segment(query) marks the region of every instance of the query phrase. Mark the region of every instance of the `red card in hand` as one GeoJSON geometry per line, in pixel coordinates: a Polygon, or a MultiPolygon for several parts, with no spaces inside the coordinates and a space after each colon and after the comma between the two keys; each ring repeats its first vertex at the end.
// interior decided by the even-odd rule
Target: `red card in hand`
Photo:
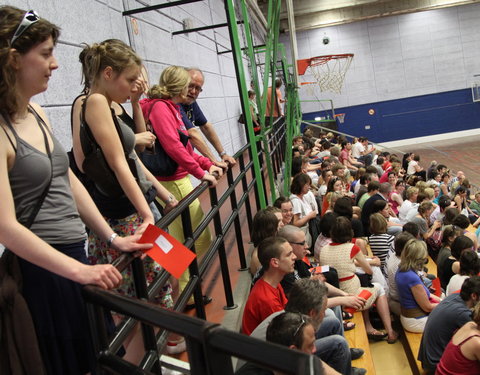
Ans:
{"type": "Polygon", "coordinates": [[[154,247],[144,252],[150,257],[163,267],[176,278],[180,277],[197,255],[173,237],[161,229],[153,225],[149,225],[138,242],[141,243],[152,243],[154,247]]]}

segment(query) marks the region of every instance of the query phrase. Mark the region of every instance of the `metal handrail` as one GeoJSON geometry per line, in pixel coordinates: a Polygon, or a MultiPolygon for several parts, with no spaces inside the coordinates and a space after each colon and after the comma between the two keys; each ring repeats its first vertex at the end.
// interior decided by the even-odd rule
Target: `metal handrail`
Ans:
{"type": "MultiPolygon", "coordinates": [[[[152,370],[135,366],[114,355],[114,351],[108,345],[107,329],[103,313],[103,308],[131,316],[146,325],[160,327],[179,334],[185,337],[190,363],[190,374],[195,375],[233,375],[232,357],[240,358],[279,371],[286,374],[301,375],[320,373],[320,362],[311,355],[234,332],[227,330],[219,325],[196,318],[176,313],[147,302],[129,297],[122,296],[110,291],[106,291],[94,286],[87,286],[81,291],[87,303],[87,310],[93,324],[90,328],[95,337],[100,336],[95,342],[98,355],[98,364],[103,368],[121,374],[143,374],[160,373],[159,364],[152,370]]],[[[157,352],[150,355],[159,357],[157,352]]]]}
{"type": "MultiPolygon", "coordinates": [[[[225,309],[233,309],[237,307],[234,301],[224,240],[233,225],[235,231],[241,270],[247,270],[240,218],[240,210],[245,207],[247,215],[248,228],[251,232],[253,211],[250,205],[250,192],[255,189],[256,179],[252,158],[245,163],[245,154],[247,150],[251,155],[251,149],[248,143],[234,155],[238,162],[240,169],[234,176],[233,170],[229,169],[226,173],[228,187],[223,193],[221,197],[217,197],[216,188],[209,188],[208,182],[202,182],[194,189],[173,209],[155,224],[165,230],[177,217],[181,216],[184,231],[185,245],[195,252],[195,241],[208,226],[213,221],[215,234],[210,247],[204,255],[200,263],[196,258],[189,267],[191,278],[175,303],[174,310],[180,313],[189,299],[194,296],[197,317],[205,319],[206,315],[202,301],[201,280],[218,254],[226,301],[225,309]],[[191,225],[189,211],[189,205],[208,189],[209,191],[211,207],[205,214],[204,218],[194,231],[191,225]],[[230,215],[224,221],[220,220],[220,209],[229,199],[232,209],[230,215]],[[237,186],[241,186],[241,194],[237,196],[237,186]],[[251,170],[250,182],[246,179],[251,170]]],[[[169,279],[170,274],[163,269],[147,287],[142,260],[127,253],[122,255],[112,263],[121,271],[128,266],[132,266],[132,272],[137,298],[151,302],[169,279]]],[[[163,329],[155,334],[153,327],[147,324],[142,323],[142,330],[144,338],[144,344],[147,351],[141,363],[144,370],[158,367],[158,349],[166,345],[167,333],[163,329]]],[[[103,338],[96,345],[97,352],[114,353],[121,349],[122,344],[134,328],[137,322],[134,314],[129,314],[125,311],[119,311],[127,317],[118,325],[116,332],[109,340],[103,338]]],[[[274,173],[280,173],[280,166],[283,160],[285,144],[285,123],[278,121],[266,136],[269,149],[266,155],[270,155],[272,165],[276,166],[274,173]]],[[[129,368],[127,363],[116,363],[114,356],[101,354],[100,364],[105,367],[117,366],[125,369],[129,368]]],[[[100,319],[104,314],[90,312],[91,319],[100,319]]],[[[260,207],[258,197],[256,196],[257,210],[260,207]]],[[[98,332],[103,335],[102,329],[97,327],[98,332]]],[[[170,332],[171,327],[167,326],[170,332]]]]}

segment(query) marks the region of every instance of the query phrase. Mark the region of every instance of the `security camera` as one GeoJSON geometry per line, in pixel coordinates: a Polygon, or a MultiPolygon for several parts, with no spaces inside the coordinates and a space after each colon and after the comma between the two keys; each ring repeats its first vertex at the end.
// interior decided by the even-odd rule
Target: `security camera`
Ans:
{"type": "Polygon", "coordinates": [[[329,44],[330,40],[328,36],[324,36],[322,42],[323,40],[323,44],[325,45],[329,44]]]}

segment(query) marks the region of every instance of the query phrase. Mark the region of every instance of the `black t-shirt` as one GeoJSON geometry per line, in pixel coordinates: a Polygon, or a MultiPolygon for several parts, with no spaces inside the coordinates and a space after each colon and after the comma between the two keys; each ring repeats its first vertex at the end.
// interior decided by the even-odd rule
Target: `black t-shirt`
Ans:
{"type": "Polygon", "coordinates": [[[455,331],[471,320],[471,311],[467,308],[466,304],[458,293],[454,293],[443,300],[429,315],[422,338],[421,344],[419,350],[418,357],[425,369],[433,369],[439,362],[445,348],[452,337],[455,331]]]}
{"type": "Polygon", "coordinates": [[[292,287],[296,280],[303,278],[308,278],[312,276],[309,270],[310,266],[302,260],[295,260],[294,271],[295,272],[285,275],[281,283],[282,286],[287,297],[292,287]]]}
{"type": "Polygon", "coordinates": [[[437,267],[439,279],[440,277],[441,287],[445,290],[446,290],[448,283],[455,273],[453,272],[452,267],[454,263],[456,260],[449,258],[448,258],[443,262],[443,266],[439,268],[438,269],[437,267]]]}

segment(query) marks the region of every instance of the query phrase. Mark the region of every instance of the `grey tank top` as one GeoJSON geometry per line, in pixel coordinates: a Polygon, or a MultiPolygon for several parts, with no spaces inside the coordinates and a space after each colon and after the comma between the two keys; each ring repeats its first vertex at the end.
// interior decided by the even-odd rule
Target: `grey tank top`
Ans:
{"type": "MultiPolygon", "coordinates": [[[[47,131],[53,142],[52,158],[53,174],[50,188],[30,230],[49,244],[65,244],[79,242],[85,240],[86,236],[85,228],[81,220],[73,198],[68,175],[69,161],[67,153],[47,127],[47,131]]],[[[34,208],[36,201],[42,194],[48,183],[51,173],[50,161],[48,155],[33,147],[18,136],[14,128],[9,126],[16,140],[16,154],[13,166],[9,172],[9,179],[15,205],[16,217],[21,224],[25,224],[34,208]]],[[[38,123],[39,127],[43,125],[38,123]]]]}
{"type": "MultiPolygon", "coordinates": [[[[116,116],[113,109],[111,109],[112,119],[118,122],[121,133],[119,136],[123,138],[123,142],[125,149],[125,154],[128,154],[131,159],[135,161],[136,173],[132,172],[137,178],[137,182],[141,190],[144,194],[151,188],[153,184],[147,180],[146,176],[140,164],[134,149],[135,145],[135,134],[129,126],[120,117],[116,116]]],[[[89,154],[91,151],[91,144],[88,136],[85,132],[90,131],[89,126],[86,122],[83,114],[81,117],[82,126],[80,128],[80,141],[84,154],[89,154]]],[[[84,110],[85,103],[84,102],[82,110],[84,110]]]]}

